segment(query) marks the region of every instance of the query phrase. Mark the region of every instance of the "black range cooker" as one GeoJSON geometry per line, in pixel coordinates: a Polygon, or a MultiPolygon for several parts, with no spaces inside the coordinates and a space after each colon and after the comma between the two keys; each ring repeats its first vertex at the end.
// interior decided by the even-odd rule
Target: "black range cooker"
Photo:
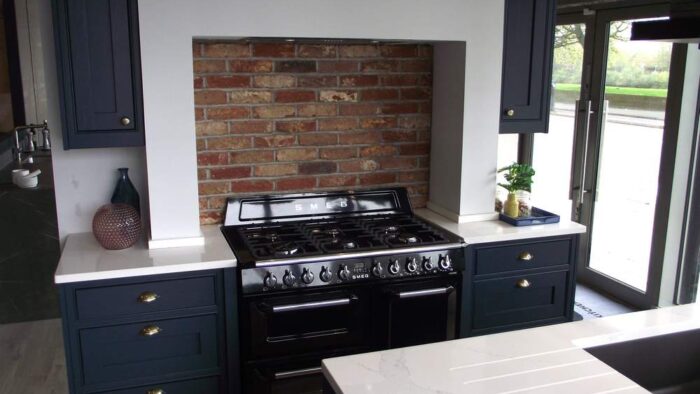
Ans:
{"type": "Polygon", "coordinates": [[[461,274],[465,265],[464,244],[462,239],[413,215],[406,190],[402,188],[234,198],[229,199],[222,231],[237,257],[240,276],[239,297],[240,342],[244,393],[313,393],[321,391],[321,359],[335,356],[454,339],[457,331],[461,274]]]}

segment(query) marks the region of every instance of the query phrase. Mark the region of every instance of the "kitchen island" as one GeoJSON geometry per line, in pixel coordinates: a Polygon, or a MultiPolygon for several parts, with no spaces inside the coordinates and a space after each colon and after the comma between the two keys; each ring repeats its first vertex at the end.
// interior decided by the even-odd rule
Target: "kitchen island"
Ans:
{"type": "Polygon", "coordinates": [[[351,394],[366,393],[533,393],[644,393],[649,392],[583,349],[700,328],[700,305],[691,304],[595,319],[424,345],[323,360],[323,373],[335,393],[351,394]]]}

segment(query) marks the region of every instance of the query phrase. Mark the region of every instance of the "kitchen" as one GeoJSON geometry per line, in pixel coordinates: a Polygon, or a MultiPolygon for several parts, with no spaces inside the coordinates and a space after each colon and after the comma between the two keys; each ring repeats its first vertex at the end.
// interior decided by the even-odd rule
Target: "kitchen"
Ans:
{"type": "MultiPolygon", "coordinates": [[[[243,47],[255,52],[257,41],[242,45],[237,40],[248,37],[315,37],[366,40],[357,46],[375,48],[415,42],[432,44],[432,107],[430,117],[430,153],[408,154],[411,163],[400,154],[370,158],[381,165],[414,165],[429,158],[429,180],[410,180],[414,208],[425,207],[461,224],[447,228],[469,241],[459,228],[474,228],[470,221],[492,219],[495,174],[501,94],[494,86],[500,86],[503,43],[502,19],[504,11],[502,2],[450,2],[437,9],[424,4],[388,2],[358,6],[309,2],[306,6],[283,4],[267,5],[217,1],[203,3],[140,1],[138,7],[140,59],[143,94],[143,119],[133,118],[135,123],[143,122],[146,147],[63,150],[58,82],[55,70],[53,48],[43,45],[47,83],[46,116],[54,134],[53,150],[58,226],[64,249],[64,261],[81,261],[84,266],[57,272],[57,279],[65,282],[114,279],[113,267],[128,261],[129,277],[163,273],[162,266],[179,264],[169,273],[193,270],[199,250],[216,264],[206,267],[224,270],[211,280],[226,287],[237,280],[227,273],[235,260],[224,242],[210,240],[220,234],[203,224],[212,219],[212,212],[223,212],[222,195],[235,195],[237,190],[225,189],[211,194],[201,193],[204,184],[217,184],[211,167],[244,168],[236,171],[285,171],[241,186],[256,186],[245,195],[257,195],[272,191],[308,191],[317,184],[288,189],[278,189],[281,179],[323,179],[336,171],[317,173],[340,163],[327,160],[282,161],[285,167],[265,161],[263,152],[256,159],[263,164],[223,166],[198,166],[211,142],[225,139],[215,134],[218,120],[207,117],[219,103],[198,101],[206,98],[192,85],[198,74],[194,61],[214,63],[225,56],[206,57],[208,42],[235,41],[226,45],[229,51],[243,47]],[[149,229],[147,249],[131,249],[119,254],[102,254],[83,237],[72,244],[69,234],[90,232],[94,211],[106,202],[114,186],[113,172],[119,167],[128,167],[142,198],[144,225],[149,229]],[[201,108],[205,118],[196,119],[197,108],[201,108]],[[305,162],[323,162],[312,169],[305,162]],[[92,274],[83,273],[92,264],[92,274]]],[[[564,221],[553,230],[547,228],[523,230],[537,235],[517,235],[501,226],[483,232],[481,242],[576,234],[582,230],[564,221]],[[489,238],[489,231],[512,233],[504,237],[489,238]]],[[[415,113],[401,114],[397,122],[407,122],[406,117],[425,119],[418,108],[415,113]]],[[[342,84],[333,96],[348,98],[338,93],[364,89],[342,84]]],[[[212,315],[221,316],[227,302],[208,309],[212,315]]],[[[354,172],[354,184],[362,187],[363,168],[354,172]]],[[[49,6],[37,15],[51,26],[49,6]]],[[[309,103],[295,103],[269,107],[293,107],[296,112],[309,103]]],[[[414,172],[400,167],[374,174],[414,172]]],[[[39,30],[50,43],[53,39],[53,30],[39,30]]],[[[234,379],[238,370],[231,360],[229,378],[234,379]]],[[[385,175],[380,180],[393,185],[401,182],[385,175]]],[[[327,134],[313,128],[309,133],[342,135],[342,129],[327,134]]],[[[285,148],[276,146],[259,152],[274,151],[278,155],[285,148]]],[[[115,389],[113,385],[93,386],[92,390],[115,389]]],[[[67,324],[67,331],[80,326],[79,320],[67,324]]],[[[361,61],[378,56],[371,53],[356,57],[361,61]]],[[[290,48],[289,43],[275,42],[276,48],[290,48]]],[[[200,70],[209,88],[209,72],[200,70]]],[[[234,97],[235,89],[227,89],[227,100],[234,97]]],[[[239,120],[226,118],[227,128],[239,120]]],[[[377,75],[385,80],[392,76],[391,72],[377,75]]],[[[153,383],[145,378],[132,385],[153,383]]],[[[225,338],[236,338],[238,333],[228,332],[225,338]]],[[[240,181],[223,182],[230,187],[240,181]]],[[[322,154],[311,145],[312,154],[322,154]]],[[[272,127],[285,122],[275,119],[272,127]]],[[[282,283],[284,271],[276,277],[282,283]]],[[[223,63],[230,67],[235,58],[223,63]]],[[[272,90],[275,97],[283,90],[272,90]]]]}

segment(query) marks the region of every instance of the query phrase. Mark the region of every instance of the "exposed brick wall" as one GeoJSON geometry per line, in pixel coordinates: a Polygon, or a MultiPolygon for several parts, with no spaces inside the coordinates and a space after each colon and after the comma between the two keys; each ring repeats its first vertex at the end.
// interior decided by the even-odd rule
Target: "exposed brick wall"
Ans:
{"type": "Polygon", "coordinates": [[[397,186],[407,186],[414,207],[425,207],[428,191],[432,64],[432,48],[427,45],[319,45],[284,43],[256,43],[195,41],[193,45],[195,104],[200,205],[200,221],[204,224],[221,222],[226,197],[235,195],[302,192],[306,191],[397,186]]]}

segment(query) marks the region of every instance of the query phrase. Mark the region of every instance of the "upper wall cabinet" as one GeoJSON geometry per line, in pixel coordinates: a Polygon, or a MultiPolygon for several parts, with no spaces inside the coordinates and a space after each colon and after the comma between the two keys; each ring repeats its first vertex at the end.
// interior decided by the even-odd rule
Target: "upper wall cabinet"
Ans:
{"type": "Polygon", "coordinates": [[[55,31],[57,47],[57,60],[61,98],[64,144],[64,149],[82,148],[144,146],[143,115],[137,5],[136,0],[59,0],[53,2],[55,31]]]}
{"type": "Polygon", "coordinates": [[[503,62],[500,133],[524,133],[547,132],[551,85],[555,6],[555,0],[506,0],[505,5],[504,53],[503,62]]]}

